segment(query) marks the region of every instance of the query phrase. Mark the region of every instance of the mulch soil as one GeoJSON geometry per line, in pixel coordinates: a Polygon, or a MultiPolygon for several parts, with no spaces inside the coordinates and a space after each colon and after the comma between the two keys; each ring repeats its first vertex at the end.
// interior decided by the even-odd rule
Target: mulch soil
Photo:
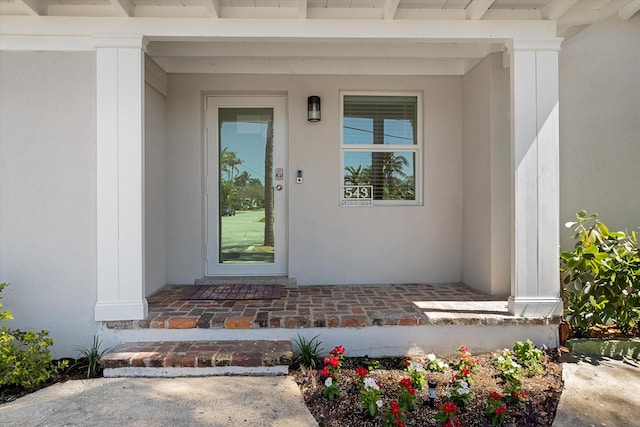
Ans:
{"type": "MultiPolygon", "coordinates": [[[[315,372],[305,372],[298,370],[292,374],[300,387],[307,406],[321,427],[379,427],[384,425],[380,414],[372,417],[361,408],[358,376],[355,370],[357,366],[364,366],[368,359],[364,358],[345,358],[340,373],[341,395],[332,401],[322,395],[323,381],[315,372]]],[[[562,366],[558,361],[558,349],[550,349],[545,352],[546,374],[524,379],[523,387],[527,396],[527,402],[509,405],[503,427],[512,426],[552,426],[563,385],[561,372],[562,366]]],[[[503,384],[499,372],[491,363],[491,354],[473,355],[480,358],[481,362],[475,377],[475,382],[471,388],[473,392],[473,399],[459,411],[461,426],[490,426],[484,413],[489,395],[494,391],[502,394],[503,384]]],[[[407,372],[401,368],[402,363],[400,358],[382,358],[377,360],[382,367],[371,371],[370,375],[379,381],[383,390],[382,398],[386,408],[392,400],[396,400],[395,394],[399,387],[400,380],[407,377],[407,372]]],[[[439,425],[435,417],[437,410],[429,405],[427,394],[427,386],[417,391],[418,403],[415,408],[407,413],[406,427],[419,426],[423,427],[439,425]]],[[[445,401],[453,370],[449,369],[444,373],[425,371],[426,380],[437,380],[437,398],[436,403],[445,401]]],[[[456,354],[438,357],[452,367],[460,358],[456,354]]],[[[415,361],[423,362],[419,357],[414,357],[415,361]]]]}
{"type": "Polygon", "coordinates": [[[67,361],[67,367],[52,375],[48,380],[33,388],[25,388],[20,386],[6,385],[0,386],[0,404],[11,402],[22,396],[29,394],[57,383],[62,383],[69,380],[84,379],[88,378],[87,377],[86,369],[82,367],[86,365],[86,359],[72,359],[69,358],[52,361],[54,365],[61,361],[67,361]]]}

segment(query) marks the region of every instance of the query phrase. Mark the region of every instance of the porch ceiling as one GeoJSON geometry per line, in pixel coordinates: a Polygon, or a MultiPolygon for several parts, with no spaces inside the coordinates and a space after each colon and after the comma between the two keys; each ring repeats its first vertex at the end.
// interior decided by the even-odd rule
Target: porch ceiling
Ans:
{"type": "Polygon", "coordinates": [[[76,37],[81,34],[144,34],[148,42],[147,51],[167,72],[344,74],[463,75],[488,53],[504,51],[504,41],[513,35],[529,39],[573,36],[595,22],[617,15],[618,19],[629,19],[640,10],[640,0],[0,0],[0,31],[5,35],[76,37]]]}

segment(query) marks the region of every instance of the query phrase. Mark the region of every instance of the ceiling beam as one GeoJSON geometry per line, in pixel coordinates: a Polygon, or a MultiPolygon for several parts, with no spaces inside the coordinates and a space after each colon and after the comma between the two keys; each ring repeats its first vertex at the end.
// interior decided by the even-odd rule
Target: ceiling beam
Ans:
{"type": "Polygon", "coordinates": [[[264,41],[286,40],[290,41],[315,40],[429,40],[433,42],[451,41],[502,42],[509,39],[530,40],[547,40],[556,38],[556,23],[552,21],[536,20],[498,20],[494,21],[480,20],[441,20],[425,23],[419,20],[389,20],[381,27],[379,19],[304,20],[290,19],[221,19],[213,26],[208,18],[133,18],[116,20],[93,17],[78,19],[73,17],[51,16],[36,20],[27,16],[0,16],[0,35],[6,35],[63,36],[108,34],[115,36],[119,34],[143,34],[148,41],[183,40],[260,39],[264,41]]]}
{"type": "Polygon", "coordinates": [[[297,18],[300,19],[307,19],[307,0],[298,0],[297,5],[297,18]]]}
{"type": "Polygon", "coordinates": [[[639,11],[640,11],[640,0],[635,0],[633,1],[632,1],[628,4],[620,9],[618,15],[619,15],[619,19],[624,20],[628,20],[632,17],[639,11]]]}
{"type": "Polygon", "coordinates": [[[29,16],[37,16],[46,15],[47,9],[47,5],[44,1],[38,0],[15,0],[16,4],[20,5],[29,16]]]}
{"type": "Polygon", "coordinates": [[[383,5],[383,18],[386,20],[394,19],[399,3],[400,0],[385,0],[384,4],[383,5]]]}
{"type": "Polygon", "coordinates": [[[205,4],[207,9],[209,18],[220,18],[221,16],[221,6],[219,0],[205,0],[205,4]]]}
{"type": "Polygon", "coordinates": [[[125,17],[130,17],[134,16],[134,12],[135,6],[130,0],[109,0],[110,4],[116,9],[118,16],[125,17]]]}
{"type": "Polygon", "coordinates": [[[578,0],[553,0],[542,8],[542,18],[550,20],[557,20],[574,6],[578,3],[578,0]]]}
{"type": "Polygon", "coordinates": [[[495,1],[496,0],[473,0],[465,9],[466,19],[474,20],[478,20],[482,18],[482,17],[495,1]]]}

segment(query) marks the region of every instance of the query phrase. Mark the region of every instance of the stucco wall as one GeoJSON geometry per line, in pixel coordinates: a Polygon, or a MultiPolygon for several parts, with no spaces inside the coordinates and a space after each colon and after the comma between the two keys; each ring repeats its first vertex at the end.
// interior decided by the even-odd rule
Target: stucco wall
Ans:
{"type": "MultiPolygon", "coordinates": [[[[151,84],[145,84],[145,91],[145,283],[145,295],[149,295],[166,284],[166,227],[165,212],[166,208],[165,197],[165,148],[166,96],[151,84]]],[[[154,67],[154,72],[161,72],[158,67],[154,67]]]]}
{"type": "Polygon", "coordinates": [[[463,215],[462,280],[469,285],[490,294],[509,294],[510,284],[509,190],[510,186],[509,163],[510,154],[509,137],[509,72],[502,65],[502,55],[494,54],[486,57],[463,77],[464,108],[463,193],[463,215]]]}
{"type": "Polygon", "coordinates": [[[334,283],[451,282],[461,280],[462,154],[462,86],[460,77],[431,77],[252,75],[170,75],[167,111],[167,280],[171,283],[189,283],[203,275],[203,265],[202,146],[202,92],[246,93],[270,91],[288,95],[289,171],[304,170],[304,184],[289,184],[289,275],[302,284],[334,283]],[[338,203],[340,176],[339,90],[416,90],[424,92],[424,207],[339,208],[338,203]],[[313,124],[306,121],[306,99],[310,94],[322,97],[322,122],[313,124]]]}
{"type": "Polygon", "coordinates": [[[55,340],[54,356],[75,356],[74,345],[89,345],[99,325],[93,321],[93,309],[96,298],[96,161],[95,53],[56,53],[48,52],[28,53],[0,52],[0,281],[12,282],[2,295],[5,308],[11,310],[15,318],[8,325],[25,329],[48,329],[55,340]]]}
{"type": "Polygon", "coordinates": [[[640,52],[637,44],[640,39],[640,13],[627,21],[620,21],[615,17],[591,27],[564,43],[560,56],[560,202],[561,244],[564,249],[572,249],[571,230],[564,228],[564,223],[575,219],[575,213],[581,209],[599,213],[601,219],[612,229],[640,228],[640,52]]]}

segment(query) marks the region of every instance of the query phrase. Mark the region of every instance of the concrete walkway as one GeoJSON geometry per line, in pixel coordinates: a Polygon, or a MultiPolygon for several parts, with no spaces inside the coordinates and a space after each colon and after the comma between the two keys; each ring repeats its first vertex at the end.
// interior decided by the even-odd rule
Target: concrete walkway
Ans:
{"type": "Polygon", "coordinates": [[[0,427],[69,426],[98,427],[131,426],[139,427],[154,426],[264,427],[310,427],[318,425],[305,406],[301,393],[292,378],[286,377],[202,377],[198,378],[106,378],[71,381],[46,388],[0,407],[0,427]]]}
{"type": "Polygon", "coordinates": [[[563,362],[563,372],[564,388],[557,411],[553,427],[593,427],[600,426],[623,427],[640,426],[640,366],[637,361],[630,359],[615,359],[598,356],[579,356],[563,362]]]}

